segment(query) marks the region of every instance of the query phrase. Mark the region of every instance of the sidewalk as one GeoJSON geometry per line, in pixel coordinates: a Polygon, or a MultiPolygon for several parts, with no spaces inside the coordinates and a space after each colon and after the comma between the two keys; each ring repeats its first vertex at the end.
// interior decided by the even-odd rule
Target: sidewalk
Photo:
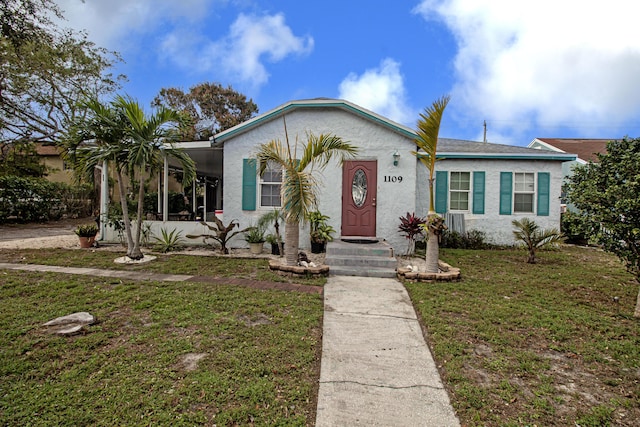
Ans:
{"type": "Polygon", "coordinates": [[[402,284],[394,279],[385,279],[343,276],[331,276],[324,288],[325,309],[324,314],[322,359],[316,423],[316,427],[337,426],[460,426],[459,422],[452,408],[430,352],[425,342],[414,309],[402,284]]]}

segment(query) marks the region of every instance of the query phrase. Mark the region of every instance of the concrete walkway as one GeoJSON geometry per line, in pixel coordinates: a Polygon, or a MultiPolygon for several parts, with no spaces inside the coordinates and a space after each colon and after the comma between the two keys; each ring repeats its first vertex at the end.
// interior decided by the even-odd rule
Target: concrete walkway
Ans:
{"type": "Polygon", "coordinates": [[[413,307],[406,291],[400,282],[394,279],[336,276],[331,276],[325,286],[324,295],[325,300],[321,370],[316,426],[434,426],[443,427],[460,425],[441,381],[430,351],[426,344],[413,307]]]}

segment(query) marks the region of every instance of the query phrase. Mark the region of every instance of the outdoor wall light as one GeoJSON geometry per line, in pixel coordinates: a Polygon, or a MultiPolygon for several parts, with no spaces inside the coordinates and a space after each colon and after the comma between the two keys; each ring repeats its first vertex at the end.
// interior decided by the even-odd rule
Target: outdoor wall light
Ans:
{"type": "Polygon", "coordinates": [[[394,166],[398,166],[398,162],[399,162],[400,155],[396,149],[395,152],[393,154],[393,164],[394,166]]]}

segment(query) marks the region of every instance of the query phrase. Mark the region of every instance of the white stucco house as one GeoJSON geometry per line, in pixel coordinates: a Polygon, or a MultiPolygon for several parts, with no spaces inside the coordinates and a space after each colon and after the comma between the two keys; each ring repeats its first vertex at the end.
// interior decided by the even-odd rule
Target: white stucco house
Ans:
{"type": "MultiPolygon", "coordinates": [[[[335,238],[346,236],[375,237],[386,240],[399,254],[406,249],[406,239],[398,232],[399,218],[410,211],[425,217],[429,207],[427,169],[410,153],[416,149],[413,130],[345,100],[320,98],[316,99],[291,101],[214,136],[210,142],[184,143],[184,148],[194,158],[201,182],[216,184],[215,205],[204,209],[222,216],[225,224],[232,220],[238,220],[242,228],[255,224],[261,215],[280,205],[279,186],[281,175],[276,171],[258,177],[252,158],[259,144],[275,139],[286,140],[283,117],[285,118],[289,142],[305,143],[308,132],[318,135],[324,133],[334,134],[360,148],[356,158],[340,165],[333,161],[320,175],[319,211],[330,217],[329,222],[337,232],[335,238]]],[[[516,218],[531,217],[543,228],[560,228],[560,198],[563,162],[575,160],[576,155],[514,146],[440,138],[438,145],[435,182],[435,209],[449,220],[449,225],[459,229],[483,231],[491,243],[514,244],[511,221],[516,218]]],[[[183,230],[183,234],[199,234],[207,231],[196,222],[169,221],[165,214],[164,221],[151,221],[153,230],[163,227],[183,230]]],[[[300,230],[300,248],[307,249],[311,246],[307,228],[300,230]]],[[[247,245],[240,235],[230,242],[230,247],[243,247],[247,245]]]]}

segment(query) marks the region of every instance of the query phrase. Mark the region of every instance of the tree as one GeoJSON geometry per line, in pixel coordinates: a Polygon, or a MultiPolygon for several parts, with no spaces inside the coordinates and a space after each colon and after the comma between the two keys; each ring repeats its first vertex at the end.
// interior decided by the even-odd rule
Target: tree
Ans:
{"type": "Polygon", "coordinates": [[[513,232],[515,239],[523,244],[528,251],[529,255],[527,262],[532,264],[536,263],[536,250],[563,240],[563,235],[556,229],[552,229],[540,230],[538,225],[532,220],[528,218],[523,218],[520,220],[513,220],[512,225],[517,228],[513,232]]]}
{"type": "Polygon", "coordinates": [[[427,246],[425,259],[427,272],[436,273],[439,271],[438,263],[439,257],[439,236],[445,228],[443,219],[435,212],[434,203],[434,178],[437,146],[440,127],[444,111],[450,99],[448,94],[435,101],[420,114],[420,118],[417,125],[418,126],[417,135],[414,141],[417,147],[417,151],[412,152],[428,170],[429,174],[428,180],[429,192],[429,209],[425,226],[427,233],[427,246]]]}
{"type": "MultiPolygon", "coordinates": [[[[579,210],[586,234],[605,249],[619,257],[640,283],[640,196],[640,138],[632,139],[627,137],[607,143],[607,154],[598,154],[598,161],[575,167],[567,185],[569,201],[579,210]]],[[[640,318],[640,291],[634,315],[640,318]]]]}
{"type": "Polygon", "coordinates": [[[334,156],[338,156],[340,163],[356,154],[357,148],[337,136],[329,134],[322,134],[318,136],[308,133],[306,143],[300,147],[300,156],[298,160],[298,141],[292,145],[287,136],[284,144],[279,140],[272,140],[259,146],[256,156],[258,163],[258,169],[260,176],[264,173],[269,163],[279,165],[283,170],[283,181],[281,187],[282,208],[285,218],[285,261],[287,265],[296,265],[297,261],[299,240],[299,224],[307,218],[311,212],[317,209],[317,183],[312,171],[324,169],[334,156]]]}
{"type": "Polygon", "coordinates": [[[216,83],[204,82],[191,87],[189,93],[185,93],[179,88],[163,88],[153,101],[151,105],[156,106],[163,105],[179,111],[191,119],[189,127],[184,129],[182,138],[186,140],[204,140],[221,131],[228,129],[253,117],[258,111],[258,107],[250,98],[247,102],[246,96],[234,91],[231,86],[225,87],[216,83]]]}
{"type": "Polygon", "coordinates": [[[47,172],[46,166],[42,164],[41,159],[38,155],[34,144],[29,142],[24,143],[4,144],[0,144],[0,176],[35,177],[43,177],[47,172]]]}
{"type": "Polygon", "coordinates": [[[195,176],[195,166],[192,159],[183,151],[173,147],[171,143],[177,136],[175,128],[182,117],[175,111],[161,107],[148,117],[138,103],[131,98],[119,96],[106,105],[95,99],[85,102],[88,113],[87,117],[77,120],[67,136],[65,144],[65,156],[83,176],[92,176],[95,167],[101,165],[104,161],[111,162],[115,169],[119,192],[127,243],[127,256],[135,260],[143,258],[140,245],[143,216],[144,194],[144,182],[147,177],[160,169],[164,163],[164,156],[172,157],[178,160],[183,170],[185,184],[189,184],[195,176]],[[137,220],[135,238],[133,236],[127,202],[126,176],[131,183],[137,181],[138,191],[137,220]]]}
{"type": "Polygon", "coordinates": [[[0,147],[15,143],[36,142],[55,143],[69,124],[85,113],[76,100],[90,96],[97,97],[111,92],[119,87],[118,79],[106,72],[119,58],[116,53],[97,47],[87,39],[86,34],[58,28],[49,17],[64,18],[53,0],[5,0],[0,3],[0,147]]]}

